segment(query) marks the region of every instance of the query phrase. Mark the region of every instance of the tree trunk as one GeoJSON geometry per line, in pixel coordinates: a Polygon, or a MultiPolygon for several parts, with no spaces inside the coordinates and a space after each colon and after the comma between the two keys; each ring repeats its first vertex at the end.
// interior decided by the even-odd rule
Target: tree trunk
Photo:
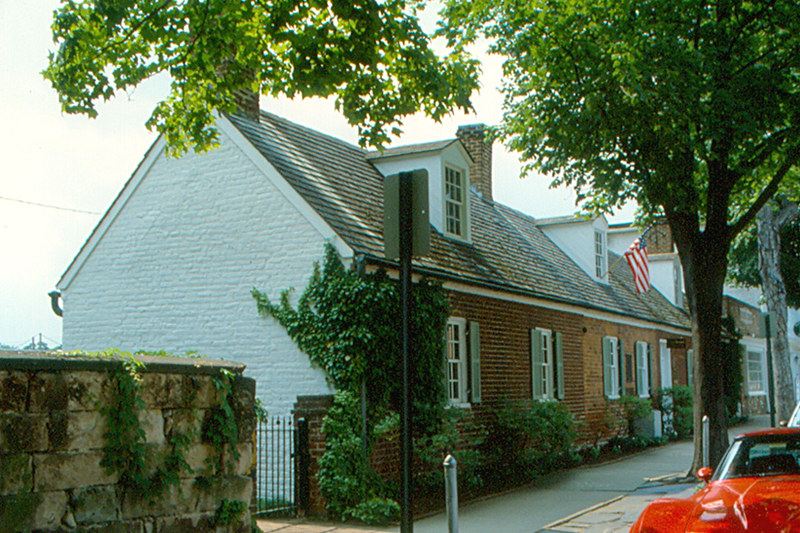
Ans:
{"type": "Polygon", "coordinates": [[[694,455],[690,474],[694,473],[703,464],[702,417],[707,414],[709,421],[709,455],[711,466],[715,467],[728,447],[727,418],[724,397],[724,384],[721,355],[723,351],[722,332],[722,302],[723,288],[727,267],[728,244],[720,241],[720,235],[710,235],[708,228],[703,232],[674,216],[670,221],[683,268],[686,294],[692,322],[694,361],[694,455]]]}
{"type": "Polygon", "coordinates": [[[775,387],[775,406],[776,420],[788,420],[795,404],[792,379],[790,353],[788,344],[786,291],[784,282],[780,269],[780,231],[782,226],[797,216],[797,206],[792,204],[784,205],[780,212],[776,215],[769,203],[759,211],[757,218],[758,237],[759,272],[762,282],[762,290],[768,311],[773,317],[771,324],[773,371],[775,387]]]}

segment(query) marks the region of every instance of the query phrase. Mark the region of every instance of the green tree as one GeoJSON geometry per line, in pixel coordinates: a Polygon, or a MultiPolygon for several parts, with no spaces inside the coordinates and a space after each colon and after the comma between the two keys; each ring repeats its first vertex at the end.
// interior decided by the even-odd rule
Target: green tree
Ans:
{"type": "Polygon", "coordinates": [[[701,416],[707,413],[711,422],[710,448],[712,462],[717,462],[728,445],[721,365],[721,306],[729,246],[735,236],[750,224],[800,158],[800,11],[795,0],[760,2],[741,0],[478,0],[471,2],[447,1],[445,33],[453,46],[461,47],[482,37],[489,39],[491,51],[504,57],[505,119],[497,131],[509,146],[520,151],[528,167],[554,176],[553,184],[573,185],[586,208],[606,212],[634,199],[638,204],[643,225],[654,215],[666,216],[676,243],[684,272],[685,290],[693,324],[693,344],[696,355],[695,384],[695,465],[701,465],[701,416]]]}
{"type": "Polygon", "coordinates": [[[117,91],[130,89],[153,75],[166,71],[172,79],[170,95],[158,104],[147,124],[165,134],[174,153],[192,146],[203,150],[214,143],[213,110],[235,111],[235,93],[243,88],[271,95],[336,96],[336,105],[359,131],[364,143],[381,144],[401,126],[403,117],[422,111],[437,120],[455,108],[471,109],[470,94],[477,85],[477,64],[458,48],[441,57],[432,51],[429,37],[419,26],[418,11],[425,3],[409,0],[277,0],[237,1],[213,0],[67,0],[55,13],[52,31],[57,47],[44,74],[58,93],[64,112],[96,115],[95,103],[112,98],[117,91]]]}
{"type": "MultiPolygon", "coordinates": [[[[786,298],[786,304],[795,309],[800,309],[800,216],[781,225],[778,238],[780,245],[780,255],[779,264],[781,277],[785,284],[786,298]]],[[[735,285],[750,287],[762,287],[762,278],[759,268],[758,252],[759,246],[756,225],[751,225],[736,238],[731,247],[728,280],[735,285]]]]}
{"type": "Polygon", "coordinates": [[[769,334],[772,339],[773,379],[775,386],[775,409],[778,420],[788,420],[795,405],[787,324],[787,304],[797,308],[800,303],[800,258],[797,254],[800,223],[797,204],[782,195],[778,200],[767,204],[759,211],[756,225],[743,232],[731,247],[731,262],[728,278],[751,287],[760,287],[769,313],[773,318],[769,334]]]}

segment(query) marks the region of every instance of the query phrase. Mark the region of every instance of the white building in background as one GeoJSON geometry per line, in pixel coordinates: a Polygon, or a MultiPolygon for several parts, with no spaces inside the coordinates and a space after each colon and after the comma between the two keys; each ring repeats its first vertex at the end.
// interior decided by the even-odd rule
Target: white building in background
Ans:
{"type": "MultiPolygon", "coordinates": [[[[733,287],[728,286],[724,291],[725,296],[742,302],[745,306],[728,306],[737,310],[735,319],[741,326],[743,336],[740,342],[744,350],[743,357],[745,385],[745,394],[750,398],[759,400],[763,405],[767,406],[767,340],[758,332],[759,316],[747,306],[751,306],[766,313],[766,307],[762,301],[760,289],[733,287]]],[[[676,306],[684,306],[682,267],[668,227],[660,225],[651,228],[646,235],[649,263],[651,286],[657,289],[676,306]]],[[[800,327],[794,332],[794,325],[800,323],[800,310],[789,309],[787,321],[795,399],[800,402],[800,327]]],[[[608,237],[608,249],[617,254],[623,254],[635,239],[641,236],[641,230],[629,224],[617,224],[609,226],[608,237]]]]}

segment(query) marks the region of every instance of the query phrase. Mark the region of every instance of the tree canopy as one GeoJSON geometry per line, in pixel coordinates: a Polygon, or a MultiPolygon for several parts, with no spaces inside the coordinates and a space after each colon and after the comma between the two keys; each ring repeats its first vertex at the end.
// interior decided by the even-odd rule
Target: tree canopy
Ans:
{"type": "Polygon", "coordinates": [[[425,3],[407,0],[314,0],[233,2],[225,0],[67,0],[56,12],[52,28],[56,48],[44,73],[58,93],[64,111],[95,116],[97,102],[112,98],[118,91],[131,89],[150,77],[165,71],[171,78],[171,92],[155,109],[147,125],[165,134],[172,151],[207,148],[214,142],[213,111],[235,111],[235,92],[243,88],[271,95],[335,96],[338,109],[358,128],[363,144],[381,144],[399,130],[403,117],[422,111],[437,120],[456,108],[471,109],[470,96],[478,80],[477,62],[457,47],[442,57],[432,51],[429,36],[421,29],[418,13],[425,3]]]}
{"type": "Polygon", "coordinates": [[[710,451],[714,464],[727,447],[726,421],[720,363],[722,294],[730,243],[756,216],[800,159],[800,11],[795,0],[750,1],[746,0],[480,0],[468,2],[449,0],[445,12],[446,24],[443,34],[458,48],[487,37],[492,51],[504,57],[504,120],[496,131],[511,147],[520,151],[528,167],[552,175],[554,184],[572,185],[587,208],[603,212],[635,199],[643,217],[666,216],[681,258],[688,305],[692,315],[695,362],[695,464],[700,465],[700,419],[707,414],[711,420],[710,451]]]}
{"type": "MultiPolygon", "coordinates": [[[[777,0],[772,2],[677,0],[545,0],[529,2],[514,0],[479,0],[471,2],[448,1],[446,34],[455,47],[485,35],[490,39],[492,51],[504,57],[505,120],[497,132],[530,163],[527,167],[554,175],[555,183],[574,186],[588,207],[606,211],[633,199],[648,212],[673,211],[699,218],[699,222],[732,214],[724,208],[732,201],[758,200],[762,205],[789,168],[798,160],[800,129],[800,14],[793,0],[777,0]]],[[[757,208],[735,220],[723,218],[731,235],[753,218],[757,208]]]]}
{"type": "MultiPolygon", "coordinates": [[[[787,305],[796,309],[800,309],[800,218],[797,218],[782,228],[780,235],[781,250],[780,257],[780,271],[785,284],[787,305]]],[[[736,284],[748,287],[761,287],[761,276],[759,272],[757,235],[756,237],[754,225],[748,227],[736,240],[731,248],[731,259],[729,267],[729,280],[736,284]]]]}

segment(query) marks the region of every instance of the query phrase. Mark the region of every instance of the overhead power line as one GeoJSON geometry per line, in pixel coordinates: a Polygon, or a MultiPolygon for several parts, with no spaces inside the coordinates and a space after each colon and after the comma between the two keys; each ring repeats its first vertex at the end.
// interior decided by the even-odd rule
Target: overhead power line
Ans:
{"type": "Polygon", "coordinates": [[[102,213],[85,210],[76,209],[52,205],[40,203],[17,199],[0,196],[0,200],[4,200],[29,205],[65,211],[98,216],[102,216],[102,213]]]}

